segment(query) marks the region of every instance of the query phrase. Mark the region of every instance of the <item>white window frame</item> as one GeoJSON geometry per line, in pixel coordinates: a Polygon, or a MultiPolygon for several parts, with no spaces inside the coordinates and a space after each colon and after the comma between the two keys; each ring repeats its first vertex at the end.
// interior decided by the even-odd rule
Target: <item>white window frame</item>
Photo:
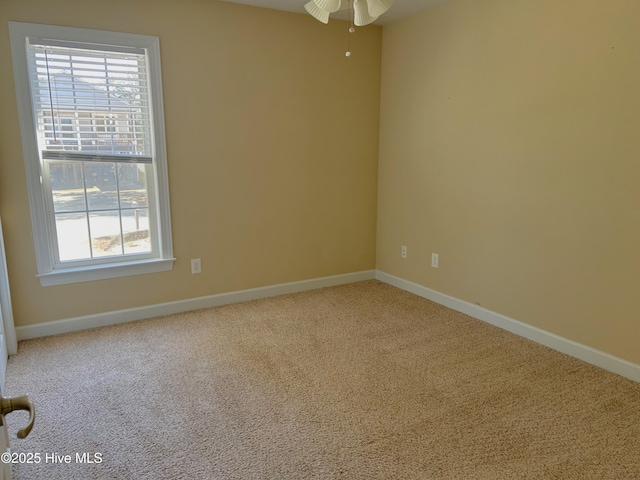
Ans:
{"type": "Polygon", "coordinates": [[[164,126],[159,39],[151,36],[17,22],[9,22],[10,35],[17,100],[28,189],[33,236],[35,244],[37,267],[37,276],[43,286],[65,284],[172,270],[174,260],[172,244],[166,146],[164,126]],[[155,186],[149,189],[148,194],[154,196],[155,210],[153,214],[157,215],[157,229],[151,255],[143,259],[129,259],[125,256],[117,257],[110,263],[104,263],[104,260],[85,262],[80,266],[69,267],[56,263],[53,249],[55,233],[52,229],[47,206],[46,190],[43,185],[42,166],[37,140],[36,124],[28,73],[27,42],[30,37],[81,43],[142,48],[147,55],[151,93],[151,111],[154,141],[153,161],[155,177],[155,186]]]}

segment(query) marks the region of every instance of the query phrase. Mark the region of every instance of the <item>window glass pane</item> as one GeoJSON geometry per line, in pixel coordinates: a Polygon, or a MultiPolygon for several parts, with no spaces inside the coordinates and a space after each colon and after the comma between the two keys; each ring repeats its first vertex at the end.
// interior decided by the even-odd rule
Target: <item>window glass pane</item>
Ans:
{"type": "Polygon", "coordinates": [[[56,224],[61,261],[130,254],[143,254],[151,252],[150,229],[146,178],[151,166],[142,164],[133,164],[48,161],[49,166],[55,213],[76,212],[81,215],[69,216],[59,216],[56,224]],[[83,230],[80,234],[76,233],[79,229],[83,230]],[[89,226],[86,214],[89,214],[89,226]]]}
{"type": "Polygon", "coordinates": [[[52,189],[52,195],[55,212],[71,212],[83,211],[86,209],[83,174],[82,165],[76,162],[49,162],[49,173],[52,189]]]}
{"type": "Polygon", "coordinates": [[[120,204],[121,208],[129,208],[148,207],[147,194],[147,184],[146,180],[148,171],[150,170],[150,166],[142,164],[118,164],[118,177],[120,192],[120,204]]]}
{"type": "Polygon", "coordinates": [[[151,251],[148,212],[148,208],[139,208],[135,209],[122,211],[122,220],[124,243],[124,254],[136,254],[147,253],[151,251]]]}
{"type": "Polygon", "coordinates": [[[108,211],[106,212],[94,212],[89,214],[89,218],[91,233],[93,256],[98,257],[116,255],[122,255],[122,247],[119,211],[108,211]]]}
{"type": "Polygon", "coordinates": [[[87,190],[87,195],[88,207],[90,211],[97,210],[118,209],[118,198],[115,163],[85,163],[85,182],[87,190]]]}
{"type": "Polygon", "coordinates": [[[89,243],[89,236],[87,219],[85,213],[64,213],[55,215],[57,237],[58,241],[60,261],[80,260],[90,258],[91,254],[89,243]]]}

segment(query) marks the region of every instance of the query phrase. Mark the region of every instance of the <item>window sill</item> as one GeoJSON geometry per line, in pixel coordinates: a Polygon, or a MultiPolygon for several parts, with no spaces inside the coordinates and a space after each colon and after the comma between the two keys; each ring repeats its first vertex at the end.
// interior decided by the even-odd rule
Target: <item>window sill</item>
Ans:
{"type": "Polygon", "coordinates": [[[92,266],[86,267],[67,269],[61,269],[37,275],[42,286],[50,286],[98,280],[152,273],[172,270],[173,264],[175,258],[159,259],[113,264],[92,266]]]}

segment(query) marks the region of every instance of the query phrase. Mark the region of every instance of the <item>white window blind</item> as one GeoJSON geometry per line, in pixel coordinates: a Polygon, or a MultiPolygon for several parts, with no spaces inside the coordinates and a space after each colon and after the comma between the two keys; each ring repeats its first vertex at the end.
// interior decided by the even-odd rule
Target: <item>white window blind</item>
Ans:
{"type": "Polygon", "coordinates": [[[28,52],[32,94],[37,125],[38,143],[42,158],[49,160],[151,163],[153,158],[152,128],[146,55],[143,49],[96,45],[77,47],[73,43],[30,38],[28,52]]]}

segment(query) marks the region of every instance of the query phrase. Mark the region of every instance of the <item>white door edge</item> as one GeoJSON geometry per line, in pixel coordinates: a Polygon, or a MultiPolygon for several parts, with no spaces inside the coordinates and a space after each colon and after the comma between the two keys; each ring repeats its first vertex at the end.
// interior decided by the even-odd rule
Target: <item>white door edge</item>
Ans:
{"type": "Polygon", "coordinates": [[[0,220],[0,297],[1,313],[8,354],[12,355],[17,353],[17,339],[13,316],[6,262],[5,248],[4,244],[1,218],[0,220]]]}

